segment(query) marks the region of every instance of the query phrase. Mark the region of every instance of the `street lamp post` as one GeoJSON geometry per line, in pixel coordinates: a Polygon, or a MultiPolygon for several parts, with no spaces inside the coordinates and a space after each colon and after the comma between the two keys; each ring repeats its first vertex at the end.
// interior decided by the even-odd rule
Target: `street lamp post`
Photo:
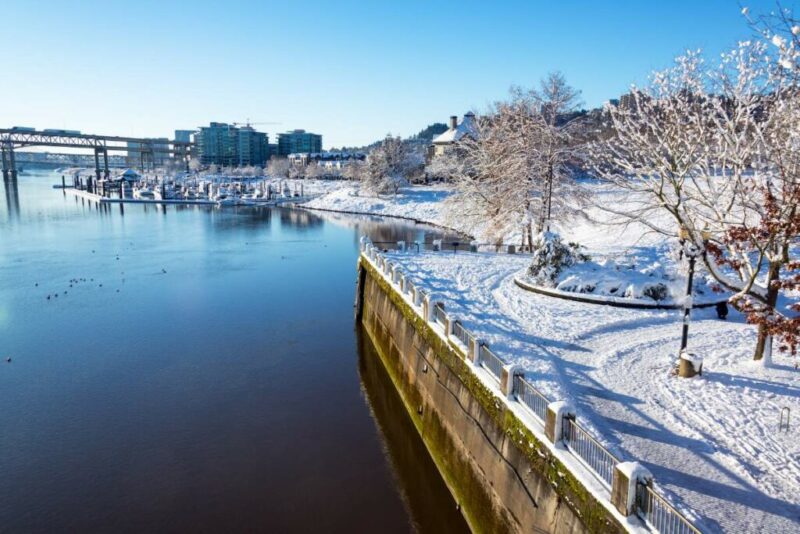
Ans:
{"type": "MultiPolygon", "coordinates": [[[[680,234],[681,252],[688,260],[688,271],[685,296],[683,308],[683,313],[681,345],[679,355],[679,360],[702,362],[702,359],[688,353],[687,349],[688,345],[688,336],[691,317],[691,312],[693,305],[693,282],[697,258],[703,253],[708,235],[707,231],[702,231],[703,245],[698,245],[690,238],[690,234],[687,229],[681,228],[680,234]]],[[[693,376],[694,373],[684,373],[680,376],[693,376]]],[[[698,363],[698,373],[702,368],[702,363],[698,363]]]]}
{"type": "Polygon", "coordinates": [[[680,352],[684,352],[687,348],[689,327],[691,316],[691,312],[693,305],[693,282],[695,266],[697,257],[700,253],[700,249],[690,241],[683,244],[683,250],[688,259],[689,264],[686,289],[686,293],[684,301],[682,334],[680,352]]]}

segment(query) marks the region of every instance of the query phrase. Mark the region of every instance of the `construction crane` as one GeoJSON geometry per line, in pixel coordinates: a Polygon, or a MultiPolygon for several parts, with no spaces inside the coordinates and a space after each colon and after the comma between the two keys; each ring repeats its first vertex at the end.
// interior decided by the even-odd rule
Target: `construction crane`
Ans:
{"type": "Polygon", "coordinates": [[[251,122],[249,118],[244,123],[240,122],[232,122],[231,124],[238,127],[241,126],[250,127],[254,125],[276,125],[283,124],[280,122],[251,122]]]}

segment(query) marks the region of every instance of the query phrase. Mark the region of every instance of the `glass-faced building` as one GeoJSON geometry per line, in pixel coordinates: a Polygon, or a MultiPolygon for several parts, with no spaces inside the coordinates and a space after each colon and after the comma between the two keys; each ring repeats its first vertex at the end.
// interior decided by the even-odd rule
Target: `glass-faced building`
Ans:
{"type": "Polygon", "coordinates": [[[282,156],[288,156],[289,154],[312,153],[322,153],[322,136],[300,129],[278,134],[278,154],[282,156]]]}
{"type": "Polygon", "coordinates": [[[201,163],[206,165],[213,164],[228,166],[255,165],[264,166],[269,157],[267,134],[256,131],[249,126],[239,128],[230,124],[212,122],[208,127],[200,127],[195,136],[196,150],[201,163]]]}

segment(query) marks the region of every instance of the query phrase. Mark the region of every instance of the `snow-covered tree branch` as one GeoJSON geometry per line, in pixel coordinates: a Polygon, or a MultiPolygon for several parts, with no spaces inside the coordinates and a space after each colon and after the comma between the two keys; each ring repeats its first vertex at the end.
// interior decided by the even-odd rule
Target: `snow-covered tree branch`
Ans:
{"type": "MultiPolygon", "coordinates": [[[[595,143],[589,152],[590,168],[599,176],[630,192],[627,203],[607,210],[667,236],[675,236],[681,228],[696,245],[711,252],[703,256],[707,269],[720,284],[735,293],[731,301],[744,311],[759,310],[759,317],[787,317],[776,308],[781,269],[789,264],[789,252],[798,237],[791,222],[796,213],[800,133],[799,99],[795,77],[787,76],[779,55],[772,53],[764,42],[742,42],[732,51],[722,55],[720,63],[708,68],[699,52],[691,52],[677,59],[674,67],[654,74],[649,87],[634,90],[618,105],[609,105],[606,110],[614,132],[610,139],[595,143]]],[[[759,341],[754,358],[763,357],[770,326],[751,312],[748,317],[759,324],[759,341]]]]}

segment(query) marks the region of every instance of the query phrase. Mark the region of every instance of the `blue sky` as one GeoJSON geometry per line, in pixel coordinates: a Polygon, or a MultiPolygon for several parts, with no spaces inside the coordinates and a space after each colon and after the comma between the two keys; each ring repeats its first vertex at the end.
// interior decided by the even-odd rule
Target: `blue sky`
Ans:
{"type": "MultiPolygon", "coordinates": [[[[389,1],[286,2],[205,1],[47,2],[4,0],[0,4],[2,67],[0,71],[0,126],[22,125],[43,128],[66,128],[105,134],[171,137],[174,129],[192,128],[211,121],[265,121],[281,123],[258,127],[270,133],[301,127],[322,134],[325,147],[367,144],[389,133],[407,136],[436,121],[445,122],[449,115],[482,108],[505,95],[511,84],[530,86],[550,70],[561,70],[572,85],[581,90],[587,108],[623,93],[632,82],[643,83],[651,70],[668,66],[673,57],[688,48],[702,48],[712,55],[751,35],[736,1],[484,1],[389,1]]],[[[775,2],[743,2],[755,12],[774,10],[775,2]]]]}

